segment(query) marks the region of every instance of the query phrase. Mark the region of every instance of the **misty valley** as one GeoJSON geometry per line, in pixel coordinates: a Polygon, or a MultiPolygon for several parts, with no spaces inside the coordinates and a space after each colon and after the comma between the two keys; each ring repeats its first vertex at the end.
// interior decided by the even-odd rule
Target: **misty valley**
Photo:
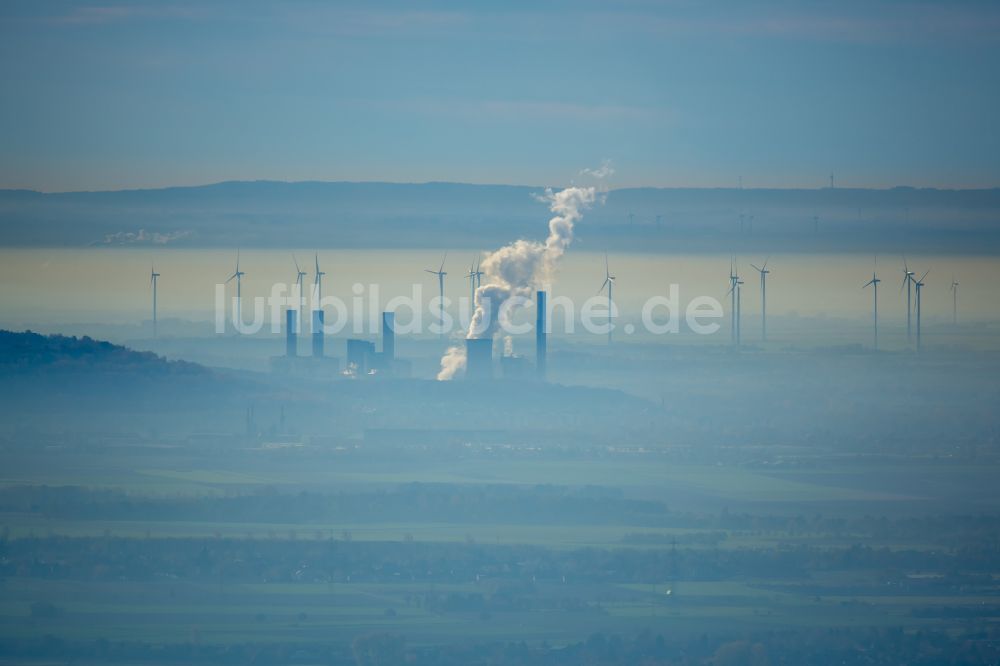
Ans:
{"type": "MultiPolygon", "coordinates": [[[[308,378],[174,361],[95,340],[2,333],[3,472],[0,494],[3,659],[143,663],[765,663],[806,663],[866,657],[932,664],[957,653],[985,663],[995,659],[993,619],[999,611],[996,475],[1000,357],[988,350],[880,354],[820,348],[795,352],[643,343],[552,345],[546,383],[531,377],[443,382],[416,378],[308,378]]],[[[399,340],[416,367],[433,371],[437,340],[399,340]]]]}

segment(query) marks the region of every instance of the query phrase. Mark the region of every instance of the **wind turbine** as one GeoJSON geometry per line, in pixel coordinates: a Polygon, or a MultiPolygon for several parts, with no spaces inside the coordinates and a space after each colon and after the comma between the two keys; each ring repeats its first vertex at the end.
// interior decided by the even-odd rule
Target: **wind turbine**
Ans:
{"type": "Polygon", "coordinates": [[[157,280],[160,274],[155,271],[155,267],[151,265],[151,281],[150,283],[152,291],[152,312],[153,334],[153,338],[157,337],[157,280]]]}
{"type": "Polygon", "coordinates": [[[953,280],[951,285],[951,289],[953,296],[953,326],[957,326],[957,302],[959,282],[953,276],[953,280]]]}
{"type": "Polygon", "coordinates": [[[914,272],[910,271],[908,267],[904,256],[904,276],[900,291],[905,287],[907,290],[907,340],[909,343],[912,339],[911,328],[912,300],[912,287],[914,272]]]}
{"type": "Polygon", "coordinates": [[[481,277],[483,273],[479,270],[479,266],[478,262],[475,258],[470,266],[470,271],[465,277],[470,280],[470,288],[471,298],[470,303],[472,307],[474,307],[475,301],[475,292],[481,282],[481,277]]]}
{"type": "Polygon", "coordinates": [[[729,278],[730,280],[730,288],[726,294],[731,296],[731,340],[735,345],[737,336],[736,311],[736,285],[739,278],[736,272],[735,256],[731,258],[731,265],[729,278]]]}
{"type": "Polygon", "coordinates": [[[606,252],[605,256],[606,262],[606,278],[598,293],[599,295],[607,286],[608,296],[608,344],[610,345],[612,341],[612,292],[616,277],[611,275],[609,269],[608,257],[606,252]]]}
{"type": "Polygon", "coordinates": [[[436,271],[430,269],[426,269],[424,271],[438,276],[439,286],[439,294],[440,298],[439,303],[439,310],[442,329],[440,336],[442,338],[446,337],[443,329],[444,319],[444,278],[447,273],[443,269],[447,255],[447,251],[443,258],[439,269],[436,271]]]}
{"type": "Polygon", "coordinates": [[[731,294],[733,301],[733,319],[734,337],[733,342],[738,348],[741,343],[741,287],[745,282],[735,274],[731,276],[732,281],[732,285],[727,295],[731,294]]]}
{"type": "Polygon", "coordinates": [[[921,289],[926,285],[923,281],[929,272],[929,270],[922,275],[920,279],[914,281],[914,283],[916,294],[916,329],[917,349],[918,353],[921,349],[921,289]]]}
{"type": "Polygon", "coordinates": [[[236,279],[237,295],[237,315],[241,322],[242,321],[241,290],[241,282],[242,278],[245,274],[245,272],[240,271],[239,265],[240,253],[238,249],[236,261],[236,267],[234,273],[226,282],[227,284],[234,279],[236,279]]]}
{"type": "Polygon", "coordinates": [[[769,258],[765,260],[761,268],[751,264],[752,268],[758,271],[760,275],[762,306],[762,340],[767,341],[766,312],[766,276],[771,272],[766,269],[769,258]]]}
{"type": "Polygon", "coordinates": [[[304,279],[307,274],[307,272],[301,270],[301,269],[294,254],[293,255],[293,259],[296,269],[296,296],[298,300],[296,305],[297,315],[297,326],[301,328],[302,326],[302,310],[304,283],[304,279]]]}
{"type": "Polygon", "coordinates": [[[738,279],[736,283],[736,297],[737,306],[736,310],[737,316],[736,328],[737,336],[737,346],[741,346],[741,298],[742,286],[745,282],[741,279],[738,279]]]}
{"type": "Polygon", "coordinates": [[[321,309],[322,293],[322,277],[327,274],[321,270],[318,261],[318,252],[315,255],[315,274],[314,282],[316,302],[314,305],[314,309],[321,309]]]}
{"type": "Polygon", "coordinates": [[[300,292],[304,286],[304,278],[307,274],[307,272],[301,270],[301,269],[294,254],[293,255],[293,261],[295,264],[297,277],[296,278],[295,285],[299,288],[300,292]]]}
{"type": "Polygon", "coordinates": [[[877,277],[875,268],[873,271],[873,275],[871,280],[864,284],[862,288],[873,287],[874,305],[874,349],[878,351],[878,285],[881,281],[877,277]]]}

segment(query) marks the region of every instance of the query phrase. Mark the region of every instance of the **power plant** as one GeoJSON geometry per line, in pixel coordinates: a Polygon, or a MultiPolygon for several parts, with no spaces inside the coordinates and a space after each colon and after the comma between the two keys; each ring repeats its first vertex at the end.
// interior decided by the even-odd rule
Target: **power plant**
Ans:
{"type": "MultiPolygon", "coordinates": [[[[486,338],[469,338],[465,340],[466,364],[465,379],[475,381],[494,379],[493,337],[486,338]]],[[[545,291],[537,290],[536,296],[535,363],[535,377],[544,381],[547,371],[547,295],[545,291]]],[[[505,379],[526,379],[532,376],[530,361],[524,357],[513,353],[512,349],[508,347],[499,359],[501,377],[505,379]]],[[[510,345],[510,338],[505,341],[510,345]]]]}
{"type": "MultiPolygon", "coordinates": [[[[496,377],[525,379],[531,377],[544,382],[548,378],[547,349],[549,328],[547,291],[539,289],[536,294],[534,371],[529,360],[512,352],[511,338],[505,339],[506,349],[497,359],[493,359],[493,347],[497,339],[497,332],[492,330],[485,336],[465,339],[463,354],[457,353],[468,380],[482,380],[496,377]]],[[[303,326],[304,301],[301,296],[306,274],[293,256],[296,270],[294,300],[290,302],[284,313],[285,343],[284,355],[270,358],[271,370],[277,373],[316,377],[340,375],[340,359],[326,356],[325,312],[318,308],[311,310],[309,319],[311,350],[308,356],[300,356],[298,346],[300,330],[303,326]]],[[[379,339],[374,341],[355,338],[345,340],[346,374],[353,377],[406,377],[410,375],[410,362],[396,358],[395,313],[382,311],[379,339]],[[380,341],[381,351],[375,350],[380,341]]],[[[918,280],[904,258],[901,291],[906,291],[907,338],[911,333],[913,315],[916,319],[915,347],[919,352],[923,346],[922,290],[927,272],[918,280]]],[[[738,348],[742,345],[742,293],[744,282],[738,273],[736,258],[732,256],[729,277],[730,317],[732,344],[738,348]]],[[[750,265],[760,275],[761,341],[767,341],[767,279],[770,273],[769,261],[765,260],[761,266],[750,265]]],[[[861,286],[872,287],[872,346],[876,350],[880,349],[878,289],[881,281],[873,271],[871,279],[861,286]]],[[[225,283],[235,281],[234,319],[239,318],[242,310],[242,279],[246,274],[242,269],[237,251],[235,269],[225,283]]],[[[617,284],[605,255],[605,279],[598,293],[608,292],[608,324],[611,329],[612,291],[617,284]]],[[[473,298],[484,274],[478,261],[474,260],[467,275],[473,298]]],[[[153,335],[156,336],[158,271],[152,266],[150,273],[153,314],[153,335]]],[[[952,299],[952,324],[957,325],[958,281],[953,277],[950,287],[952,299]]],[[[321,295],[323,273],[316,254],[315,261],[314,297],[321,295]]],[[[427,270],[438,278],[440,298],[444,275],[444,258],[438,270],[427,270]]],[[[613,339],[609,329],[608,343],[613,339]]],[[[453,378],[454,372],[443,378],[453,378]]]]}

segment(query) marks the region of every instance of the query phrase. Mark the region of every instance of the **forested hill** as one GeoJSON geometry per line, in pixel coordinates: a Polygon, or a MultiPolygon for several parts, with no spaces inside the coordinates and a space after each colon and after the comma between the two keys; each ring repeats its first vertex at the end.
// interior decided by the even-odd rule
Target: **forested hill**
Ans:
{"type": "Polygon", "coordinates": [[[129,372],[137,374],[174,375],[205,375],[209,372],[203,366],[183,361],[169,361],[150,352],[134,351],[125,347],[87,337],[71,337],[60,335],[42,335],[31,331],[17,332],[2,330],[0,334],[0,367],[8,373],[42,371],[47,373],[58,372],[86,372],[90,373],[129,372]]]}
{"type": "Polygon", "coordinates": [[[216,409],[234,402],[241,403],[240,395],[246,387],[236,386],[219,372],[193,363],[168,360],[148,352],[137,352],[124,347],[86,337],[47,336],[28,331],[22,332],[0,331],[0,419],[9,427],[51,428],[57,424],[76,430],[86,427],[115,428],[126,422],[139,422],[155,414],[167,424],[178,422],[177,414],[216,409]],[[68,414],[77,415],[70,421],[68,414]]]}
{"type": "MultiPolygon", "coordinates": [[[[520,237],[543,238],[550,213],[540,197],[546,187],[449,183],[319,182],[239,181],[191,187],[95,192],[44,193],[26,190],[0,190],[0,246],[72,247],[111,246],[386,248],[490,248],[520,237]]],[[[832,188],[810,189],[661,188],[612,188],[578,225],[579,241],[602,250],[739,251],[757,249],[769,251],[914,250],[973,252],[1000,252],[1000,189],[960,190],[900,187],[889,189],[832,188]]]]}

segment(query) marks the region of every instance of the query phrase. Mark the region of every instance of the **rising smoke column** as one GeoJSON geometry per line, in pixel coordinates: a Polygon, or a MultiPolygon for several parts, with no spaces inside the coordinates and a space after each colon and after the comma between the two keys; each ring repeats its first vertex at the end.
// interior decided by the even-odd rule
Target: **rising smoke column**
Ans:
{"type": "MultiPolygon", "coordinates": [[[[570,187],[557,192],[547,189],[539,199],[547,203],[554,216],[549,221],[549,235],[544,242],[518,240],[490,254],[481,264],[486,283],[477,289],[475,295],[475,309],[466,338],[492,338],[500,325],[499,317],[502,306],[513,297],[529,298],[538,286],[547,282],[552,276],[556,263],[572,241],[574,224],[582,217],[582,212],[596,200],[597,192],[596,187],[570,187]]],[[[438,380],[450,380],[467,364],[464,346],[453,346],[448,349],[441,360],[441,369],[437,376],[438,380]]]]}

